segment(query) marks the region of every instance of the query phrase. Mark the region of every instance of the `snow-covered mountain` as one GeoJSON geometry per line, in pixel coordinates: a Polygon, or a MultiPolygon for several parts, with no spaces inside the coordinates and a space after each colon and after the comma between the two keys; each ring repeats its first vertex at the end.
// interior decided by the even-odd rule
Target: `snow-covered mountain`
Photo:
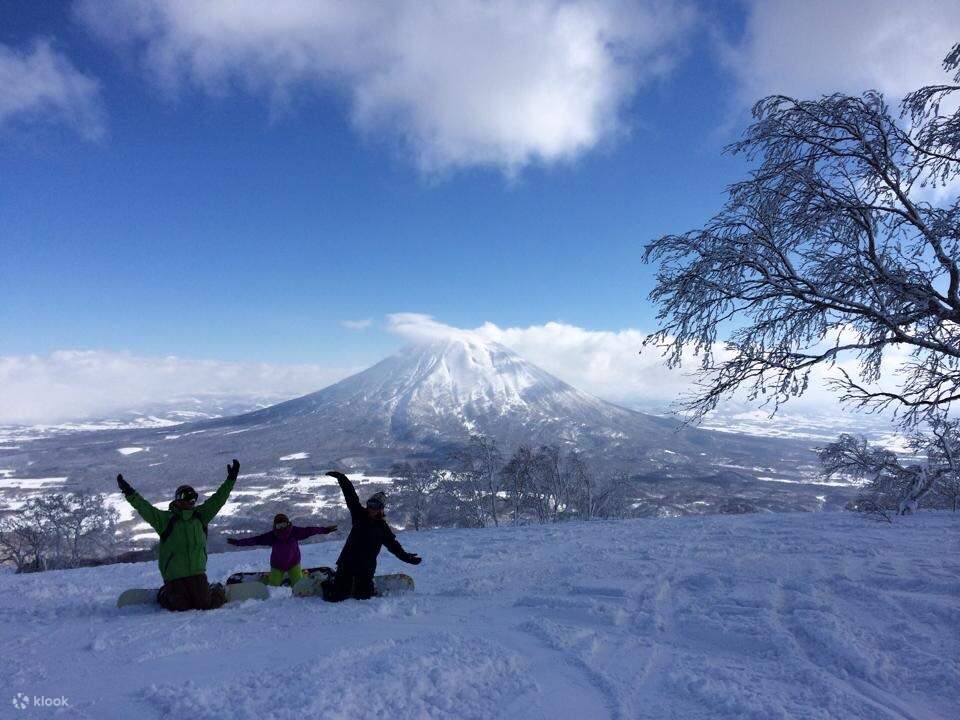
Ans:
{"type": "Polygon", "coordinates": [[[204,425],[211,429],[225,427],[284,428],[286,432],[302,428],[323,429],[326,439],[336,435],[338,448],[362,445],[356,450],[363,455],[365,448],[410,448],[419,453],[465,440],[472,432],[494,437],[506,444],[527,443],[562,443],[588,450],[601,447],[607,450],[633,440],[638,430],[660,434],[674,431],[674,422],[621,408],[583,393],[523,359],[504,346],[466,337],[408,347],[362,372],[318,392],[238,417],[224,419],[204,425]]]}
{"type": "Polygon", "coordinates": [[[164,401],[141,404],[135,408],[116,412],[109,416],[76,418],[65,422],[26,425],[22,424],[0,425],[0,452],[6,447],[27,441],[74,433],[110,430],[128,430],[162,428],[203,420],[237,415],[266,407],[288,399],[288,397],[266,394],[222,394],[208,393],[168,398],[164,401]]]}
{"type": "MultiPolygon", "coordinates": [[[[960,519],[949,513],[923,513],[880,526],[849,513],[807,513],[788,515],[724,516],[400,533],[401,543],[424,558],[421,566],[409,567],[383,552],[380,571],[410,573],[417,581],[415,594],[328,605],[317,598],[293,598],[287,588],[274,588],[269,599],[204,612],[169,613],[154,607],[115,608],[116,597],[127,587],[156,587],[160,581],[156,561],[31,574],[0,573],[0,696],[7,718],[299,720],[303,718],[624,719],[681,718],[685,720],[955,718],[960,696],[957,628],[960,564],[943,542],[958,535],[960,519]],[[15,709],[8,703],[20,696],[63,699],[67,707],[15,709]]],[[[266,568],[269,548],[210,555],[207,574],[220,582],[234,571],[266,568]]],[[[332,565],[342,545],[344,530],[326,540],[302,545],[305,565],[332,565]]]]}
{"type": "Polygon", "coordinates": [[[319,473],[334,465],[378,475],[398,460],[414,457],[443,457],[475,432],[497,439],[506,453],[521,443],[535,445],[553,443],[580,450],[598,467],[662,479],[703,478],[720,473],[742,475],[762,473],[771,478],[796,479],[811,475],[813,458],[808,444],[678,427],[673,420],[632,411],[583,393],[530,363],[503,346],[466,336],[406,348],[364,371],[312,394],[248,413],[163,428],[80,433],[31,441],[0,451],[0,465],[12,477],[69,477],[69,482],[109,489],[118,470],[148,487],[190,481],[209,487],[230,458],[240,457],[245,473],[319,473]]]}

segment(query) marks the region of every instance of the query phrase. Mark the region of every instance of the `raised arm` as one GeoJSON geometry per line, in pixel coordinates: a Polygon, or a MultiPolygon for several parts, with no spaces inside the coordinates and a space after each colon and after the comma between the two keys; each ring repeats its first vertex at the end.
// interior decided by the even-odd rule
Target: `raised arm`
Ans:
{"type": "Polygon", "coordinates": [[[118,474],[117,479],[118,486],[127,501],[135,510],[145,522],[147,522],[158,534],[162,533],[167,523],[167,513],[155,507],[147,501],[128,484],[124,479],[122,474],[118,474]]]}
{"type": "Polygon", "coordinates": [[[233,538],[228,538],[227,543],[233,546],[272,546],[275,538],[272,530],[262,534],[239,539],[233,538]]]}
{"type": "Polygon", "coordinates": [[[337,525],[327,526],[293,527],[293,534],[296,540],[304,540],[310,537],[320,534],[328,534],[336,531],[337,525]]]}
{"type": "Polygon", "coordinates": [[[354,487],[346,475],[338,471],[329,471],[327,475],[336,479],[339,485],[345,500],[346,504],[352,515],[364,511],[354,487]]]}
{"type": "Polygon", "coordinates": [[[214,494],[200,505],[196,508],[196,512],[200,517],[204,523],[209,524],[221,509],[228,498],[236,482],[238,476],[240,464],[235,458],[232,463],[227,466],[227,477],[214,494]]]}

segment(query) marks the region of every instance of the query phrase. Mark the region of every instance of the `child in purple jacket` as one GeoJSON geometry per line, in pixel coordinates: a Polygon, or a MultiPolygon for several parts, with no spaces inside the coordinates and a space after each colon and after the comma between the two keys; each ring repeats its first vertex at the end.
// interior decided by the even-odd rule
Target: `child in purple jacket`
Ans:
{"type": "Polygon", "coordinates": [[[235,546],[272,546],[270,560],[271,568],[267,584],[279,587],[282,583],[284,574],[288,574],[292,588],[302,577],[299,541],[316,535],[332,533],[337,529],[336,525],[325,527],[294,527],[285,514],[281,513],[275,516],[272,530],[257,536],[239,539],[231,538],[227,539],[228,544],[235,546]]]}

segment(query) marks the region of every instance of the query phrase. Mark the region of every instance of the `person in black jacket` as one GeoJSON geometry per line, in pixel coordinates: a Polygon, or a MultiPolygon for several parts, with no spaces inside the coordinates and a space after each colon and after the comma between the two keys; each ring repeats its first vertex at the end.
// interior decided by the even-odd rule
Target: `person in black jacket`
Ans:
{"type": "Polygon", "coordinates": [[[338,560],[334,580],[324,582],[324,599],[335,602],[349,598],[368,599],[375,595],[373,580],[377,564],[377,557],[383,545],[403,562],[416,565],[423,560],[417,555],[405,551],[384,519],[385,495],[380,491],[368,499],[365,508],[361,503],[354,487],[346,475],[336,470],[326,473],[337,480],[351,515],[352,527],[338,560]]]}

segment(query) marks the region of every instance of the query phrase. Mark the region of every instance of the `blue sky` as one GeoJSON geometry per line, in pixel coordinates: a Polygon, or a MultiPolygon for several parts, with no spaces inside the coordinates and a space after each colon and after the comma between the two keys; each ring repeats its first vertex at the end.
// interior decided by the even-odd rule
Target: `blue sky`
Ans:
{"type": "Polygon", "coordinates": [[[36,3],[0,1],[0,78],[20,90],[0,105],[0,357],[21,358],[74,350],[264,363],[361,366],[379,358],[403,340],[382,329],[386,315],[399,312],[427,313],[454,327],[538,328],[552,321],[589,332],[652,330],[652,269],[642,264],[642,244],[659,234],[697,227],[720,207],[724,186],[744,173],[743,163],[720,152],[745,126],[749,101],[769,91],[807,94],[871,86],[898,94],[934,74],[958,24],[951,3],[926,2],[917,21],[896,3],[810,3],[800,10],[790,2],[579,1],[353,4],[276,2],[269,20],[257,16],[259,5],[141,2],[36,3]],[[369,328],[348,329],[343,322],[370,319],[369,328]],[[945,28],[927,22],[932,15],[949,17],[945,28]],[[906,26],[893,47],[885,38],[906,26]]]}
{"type": "Polygon", "coordinates": [[[623,109],[624,135],[578,158],[546,167],[536,163],[510,179],[497,167],[477,167],[436,175],[423,173],[391,138],[365,137],[350,126],[342,97],[305,91],[280,118],[260,99],[237,92],[215,99],[189,88],[172,100],[110,52],[88,41],[67,10],[33,19],[22,4],[6,11],[19,20],[0,39],[13,47],[51,33],[79,67],[101,80],[106,117],[104,138],[86,143],[67,127],[11,129],[0,151],[0,193],[9,214],[5,223],[5,316],[0,352],[19,354],[83,347],[306,363],[328,342],[344,342],[340,321],[408,310],[436,313],[452,324],[475,325],[487,320],[510,325],[557,320],[604,327],[649,326],[650,271],[640,259],[643,243],[654,235],[700,223],[719,204],[723,185],[734,178],[738,163],[720,158],[730,82],[693,54],[670,78],[642,92],[623,109]]]}

